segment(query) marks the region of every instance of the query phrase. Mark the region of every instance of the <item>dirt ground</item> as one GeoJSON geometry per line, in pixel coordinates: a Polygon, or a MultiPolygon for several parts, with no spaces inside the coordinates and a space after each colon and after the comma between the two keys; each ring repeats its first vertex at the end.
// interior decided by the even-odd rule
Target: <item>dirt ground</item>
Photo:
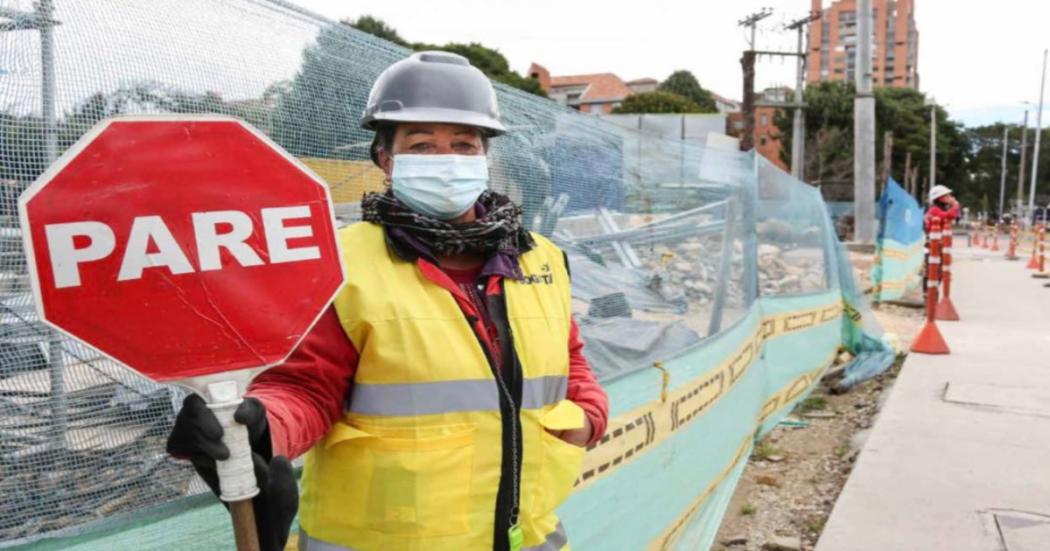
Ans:
{"type": "MultiPolygon", "coordinates": [[[[813,549],[857,456],[899,370],[902,357],[891,370],[842,394],[831,393],[833,376],[829,376],[788,418],[757,444],[729,506],[713,548],[718,551],[807,551],[813,549]]],[[[875,314],[885,332],[895,334],[901,343],[909,344],[922,323],[922,309],[883,303],[875,314]]],[[[857,281],[869,281],[866,271],[870,266],[870,256],[854,255],[854,263],[860,273],[857,281]]],[[[918,293],[914,293],[903,301],[919,303],[918,293]]]]}

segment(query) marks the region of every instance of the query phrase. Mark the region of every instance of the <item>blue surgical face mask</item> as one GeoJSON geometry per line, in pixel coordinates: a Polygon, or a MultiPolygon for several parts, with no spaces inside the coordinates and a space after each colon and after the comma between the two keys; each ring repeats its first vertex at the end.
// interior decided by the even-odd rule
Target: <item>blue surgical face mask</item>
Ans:
{"type": "Polygon", "coordinates": [[[393,157],[392,194],[414,211],[442,220],[449,220],[459,217],[473,207],[478,198],[488,187],[489,175],[486,156],[480,155],[436,155],[400,154],[393,157]]]}

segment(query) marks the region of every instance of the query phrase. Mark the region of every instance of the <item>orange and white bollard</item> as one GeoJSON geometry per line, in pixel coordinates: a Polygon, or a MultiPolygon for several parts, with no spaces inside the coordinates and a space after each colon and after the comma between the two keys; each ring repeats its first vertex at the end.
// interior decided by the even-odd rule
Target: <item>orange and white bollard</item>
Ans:
{"type": "Polygon", "coordinates": [[[1031,274],[1033,278],[1045,279],[1050,278],[1050,274],[1046,270],[1045,245],[1045,227],[1040,224],[1038,242],[1038,259],[1036,273],[1031,274]]]}
{"type": "Polygon", "coordinates": [[[938,302],[935,311],[935,316],[937,320],[948,321],[959,321],[960,318],[951,300],[952,262],[952,253],[953,237],[950,224],[942,230],[940,261],[942,296],[938,302]]]}
{"type": "Polygon", "coordinates": [[[993,238],[992,245],[990,250],[997,253],[1000,249],[999,245],[1000,227],[998,221],[993,227],[993,238]]]}
{"type": "Polygon", "coordinates": [[[927,241],[929,252],[926,269],[927,271],[926,322],[911,346],[911,352],[927,354],[950,354],[949,349],[935,322],[939,285],[941,277],[941,249],[942,229],[941,220],[935,219],[930,221],[930,228],[927,241]]]}
{"type": "Polygon", "coordinates": [[[1037,270],[1039,267],[1039,251],[1042,239],[1043,239],[1043,224],[1038,224],[1033,231],[1033,248],[1029,263],[1026,267],[1028,269],[1037,270]]]}
{"type": "Polygon", "coordinates": [[[1044,271],[1039,266],[1039,252],[1043,247],[1043,239],[1046,232],[1041,223],[1035,229],[1032,236],[1032,258],[1028,262],[1028,269],[1040,272],[1044,271]]]}
{"type": "Polygon", "coordinates": [[[1006,256],[1006,260],[1018,260],[1019,258],[1017,254],[1018,246],[1019,229],[1016,221],[1011,224],[1010,233],[1010,241],[1008,250],[1006,256]]]}

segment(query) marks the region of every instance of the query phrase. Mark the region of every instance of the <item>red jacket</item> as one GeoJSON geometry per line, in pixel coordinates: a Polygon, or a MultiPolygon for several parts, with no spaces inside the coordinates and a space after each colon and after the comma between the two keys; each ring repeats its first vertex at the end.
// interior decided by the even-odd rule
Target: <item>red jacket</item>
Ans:
{"type": "Polygon", "coordinates": [[[956,200],[949,209],[945,210],[935,203],[929,207],[924,218],[924,225],[926,232],[930,231],[930,224],[933,219],[941,220],[942,228],[950,228],[951,224],[960,217],[960,204],[956,200]]]}
{"type": "MultiPolygon", "coordinates": [[[[274,454],[294,458],[306,452],[327,433],[334,422],[342,418],[358,359],[358,352],[344,331],[333,307],[329,308],[285,363],[263,372],[249,386],[247,394],[260,400],[266,408],[274,454]]],[[[598,441],[604,434],[608,416],[608,398],[598,383],[584,355],[577,324],[573,319],[567,345],[569,353],[569,370],[567,398],[581,406],[593,428],[591,443],[598,441]]],[[[420,258],[416,262],[425,278],[441,286],[450,292],[468,319],[482,320],[472,302],[446,274],[426,259],[420,258]]],[[[491,275],[486,293],[498,292],[500,275],[491,275]]],[[[487,346],[492,347],[489,332],[480,326],[474,328],[487,346]]]]}

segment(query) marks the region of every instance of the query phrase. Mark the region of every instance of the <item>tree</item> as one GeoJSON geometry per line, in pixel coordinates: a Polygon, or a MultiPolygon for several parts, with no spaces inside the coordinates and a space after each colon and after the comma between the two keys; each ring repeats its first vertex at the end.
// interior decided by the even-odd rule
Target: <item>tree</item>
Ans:
{"type": "Polygon", "coordinates": [[[542,88],[537,80],[523,77],[510,69],[508,60],[497,50],[486,47],[478,43],[448,43],[442,46],[420,43],[413,43],[412,48],[417,51],[432,50],[440,50],[455,53],[466,57],[471,63],[491,79],[539,96],[547,97],[546,93],[542,88]]]}
{"type": "MultiPolygon", "coordinates": [[[[1021,138],[1019,125],[996,124],[965,129],[964,133],[969,146],[966,168],[969,181],[955,194],[966,204],[977,205],[987,196],[992,212],[998,214],[999,208],[1004,128],[1009,128],[1007,151],[1007,173],[1004,212],[1011,212],[1016,206],[1018,174],[1021,154],[1021,138]]],[[[1041,154],[1039,164],[1036,205],[1044,205],[1049,201],[1050,159],[1041,154]]],[[[1031,173],[1032,152],[1034,137],[1032,129],[1028,129],[1029,134],[1027,148],[1024,189],[1021,201],[1027,206],[1031,173]]],[[[1050,130],[1045,130],[1041,139],[1044,143],[1050,136],[1050,130]]]]}
{"type": "MultiPolygon", "coordinates": [[[[844,82],[821,82],[809,85],[804,94],[807,106],[806,129],[807,135],[805,180],[842,190],[843,194],[851,195],[853,180],[853,114],[854,84],[844,82]]],[[[875,92],[876,102],[876,156],[878,164],[882,162],[883,138],[886,130],[894,133],[894,147],[892,165],[894,178],[902,182],[906,155],[911,152],[913,167],[919,167],[921,178],[928,178],[928,163],[930,147],[930,109],[925,106],[925,96],[916,90],[904,88],[877,88],[875,92]]],[[[949,119],[946,111],[937,107],[938,131],[937,180],[965,191],[968,180],[967,167],[968,139],[960,125],[949,119]]],[[[792,110],[780,110],[774,119],[782,139],[781,158],[787,161],[790,157],[792,138],[792,110]]]]}
{"type": "Polygon", "coordinates": [[[508,60],[498,51],[478,43],[465,44],[452,42],[441,46],[433,44],[418,42],[411,43],[401,37],[396,30],[380,19],[364,14],[355,21],[344,20],[342,23],[358,30],[389,41],[415,51],[440,50],[456,53],[465,57],[476,67],[491,79],[539,96],[547,97],[546,93],[536,80],[523,77],[510,69],[508,60]]]}
{"type": "Polygon", "coordinates": [[[342,23],[361,31],[394,43],[406,48],[411,47],[409,43],[400,36],[397,31],[388,25],[384,21],[369,15],[362,15],[355,21],[343,20],[342,23]]]}
{"type": "Polygon", "coordinates": [[[359,120],[365,108],[369,87],[385,66],[397,59],[395,53],[386,53],[387,59],[377,59],[380,55],[375,48],[352,36],[353,32],[344,24],[334,24],[324,28],[318,33],[315,43],[304,48],[300,70],[290,82],[268,90],[273,95],[275,104],[272,120],[272,137],[283,147],[295,156],[334,158],[344,156],[348,147],[359,146],[354,152],[364,159],[372,134],[359,128],[359,120]],[[370,63],[362,63],[362,59],[370,59],[370,63]]]}
{"type": "Polygon", "coordinates": [[[655,91],[628,96],[621,105],[613,110],[613,114],[660,113],[705,113],[704,109],[693,101],[676,94],[660,91],[655,91]]]}
{"type": "Polygon", "coordinates": [[[690,100],[701,108],[703,113],[713,113],[717,112],[717,107],[713,96],[710,91],[703,88],[692,73],[686,70],[678,70],[673,73],[659,85],[658,91],[673,93],[686,98],[690,100]]]}

